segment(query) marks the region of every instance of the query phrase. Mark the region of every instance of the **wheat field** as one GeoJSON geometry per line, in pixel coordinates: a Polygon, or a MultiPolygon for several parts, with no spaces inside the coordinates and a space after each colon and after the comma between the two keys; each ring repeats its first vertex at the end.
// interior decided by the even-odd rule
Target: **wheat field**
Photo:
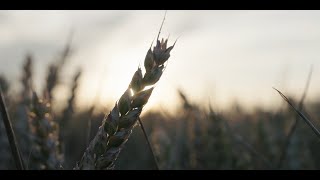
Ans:
{"type": "MultiPolygon", "coordinates": [[[[198,37],[191,25],[173,23],[169,20],[178,19],[179,11],[129,12],[116,12],[112,11],[110,21],[107,26],[117,26],[118,21],[125,21],[120,27],[133,26],[125,17],[132,16],[138,19],[149,14],[154,23],[137,35],[109,36],[111,45],[103,48],[103,54],[115,61],[105,61],[106,66],[99,64],[94,55],[91,59],[82,58],[91,53],[85,54],[78,43],[76,34],[85,34],[76,28],[68,33],[67,38],[61,38],[58,52],[44,56],[45,51],[26,51],[11,61],[1,60],[0,77],[1,102],[0,121],[0,170],[7,170],[139,170],[281,170],[320,169],[319,138],[320,105],[318,88],[315,84],[318,77],[317,60],[299,64],[301,68],[296,69],[297,79],[280,81],[281,77],[277,77],[277,83],[253,84],[248,88],[248,83],[235,78],[235,76],[248,77],[241,67],[248,66],[254,73],[251,77],[256,79],[274,76],[274,71],[265,73],[254,64],[239,65],[238,74],[232,74],[232,70],[238,62],[232,61],[229,69],[221,63],[221,72],[217,61],[205,61],[209,54],[226,54],[231,56],[239,56],[236,50],[232,52],[219,51],[228,43],[221,41],[221,48],[214,41],[210,50],[205,52],[207,44],[201,38],[188,43],[189,37],[198,37]],[[215,79],[219,82],[231,80],[231,76],[235,79],[230,85],[219,83],[229,95],[215,93],[210,85],[207,94],[198,89],[209,87],[209,79],[215,79]],[[173,36],[165,33],[173,26],[179,26],[173,36]],[[286,81],[291,82],[296,89],[284,85],[286,81]],[[226,98],[224,107],[220,106],[220,98],[226,98]],[[240,96],[238,101],[232,101],[231,95],[240,96]],[[123,49],[121,42],[128,42],[123,49]],[[269,87],[262,91],[259,86],[269,87]],[[229,73],[230,77],[225,77],[224,73],[229,73]],[[246,87],[253,91],[244,91],[246,87]],[[251,99],[245,99],[249,93],[251,99]],[[48,55],[47,60],[40,60],[48,55]],[[216,69],[216,74],[209,74],[216,69]],[[189,32],[182,35],[183,30],[189,32]],[[201,99],[202,95],[208,98],[201,99]]],[[[303,19],[307,16],[306,12],[266,12],[272,15],[282,13],[288,16],[297,16],[303,19]]],[[[215,13],[227,17],[233,17],[234,11],[219,12],[209,11],[202,14],[214,17],[215,13]]],[[[306,51],[300,51],[312,54],[319,44],[314,44],[306,51]]],[[[247,46],[252,54],[260,53],[257,47],[247,46]]],[[[98,54],[100,46],[93,46],[90,52],[98,54]]],[[[244,17],[252,13],[263,16],[263,12],[244,12],[244,17]]],[[[19,12],[0,12],[0,22],[2,13],[14,14],[18,17],[19,12]]],[[[102,11],[95,15],[85,12],[87,18],[98,16],[102,11]]],[[[236,39],[232,31],[226,31],[226,37],[231,36],[236,39]]],[[[190,17],[200,12],[193,11],[186,18],[191,21],[190,17]]],[[[273,61],[273,66],[281,69],[280,65],[273,61]]],[[[254,27],[243,25],[243,29],[254,27]]],[[[66,13],[57,11],[52,14],[66,13]]],[[[17,37],[18,41],[26,41],[17,37]]],[[[221,56],[222,59],[230,56],[221,56]]]]}

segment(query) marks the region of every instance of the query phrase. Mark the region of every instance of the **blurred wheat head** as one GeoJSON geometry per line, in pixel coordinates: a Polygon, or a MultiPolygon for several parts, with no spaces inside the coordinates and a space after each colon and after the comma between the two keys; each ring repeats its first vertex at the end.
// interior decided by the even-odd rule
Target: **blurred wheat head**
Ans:
{"type": "Polygon", "coordinates": [[[51,110],[51,105],[48,98],[39,99],[36,93],[33,93],[31,108],[29,114],[29,121],[30,135],[32,143],[32,147],[30,157],[30,167],[33,169],[56,169],[60,167],[62,160],[62,155],[59,148],[60,144],[59,139],[59,128],[58,123],[54,121],[53,117],[51,110]]]}

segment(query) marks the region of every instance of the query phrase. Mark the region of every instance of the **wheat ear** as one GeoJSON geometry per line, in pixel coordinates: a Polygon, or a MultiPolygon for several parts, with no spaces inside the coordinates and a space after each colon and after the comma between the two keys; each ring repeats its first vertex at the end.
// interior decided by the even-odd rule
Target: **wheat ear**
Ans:
{"type": "Polygon", "coordinates": [[[31,102],[31,98],[33,86],[32,82],[33,78],[32,67],[33,69],[33,59],[31,55],[32,54],[27,54],[24,65],[23,66],[23,75],[21,79],[21,82],[23,86],[23,90],[21,92],[22,102],[23,104],[28,106],[30,103],[31,102]]]}
{"type": "Polygon", "coordinates": [[[43,91],[43,95],[48,97],[50,102],[52,101],[53,97],[53,90],[57,85],[59,82],[61,77],[59,77],[60,72],[61,72],[64,65],[66,61],[72,54],[71,41],[72,43],[72,32],[71,32],[68,40],[59,58],[57,63],[52,63],[54,64],[49,65],[46,79],[46,83],[45,88],[43,91]]]}
{"type": "Polygon", "coordinates": [[[74,169],[83,170],[89,170],[114,169],[114,164],[121,150],[129,138],[132,132],[132,130],[135,126],[144,106],[147,102],[154,88],[154,87],[144,90],[146,86],[152,86],[156,84],[162,75],[165,68],[164,63],[170,58],[170,52],[174,47],[175,43],[171,46],[167,48],[167,43],[168,39],[160,41],[157,37],[157,43],[153,50],[149,49],[144,62],[145,74],[143,75],[140,66],[133,76],[130,85],[115,105],[111,112],[107,115],[105,117],[96,135],[87,148],[80,162],[79,161],[74,169]]]}
{"type": "Polygon", "coordinates": [[[30,133],[32,142],[33,150],[30,156],[30,160],[32,169],[58,169],[61,164],[62,160],[62,156],[59,150],[59,127],[57,123],[53,119],[51,110],[51,106],[49,102],[49,98],[39,99],[35,92],[33,92],[32,105],[29,114],[29,124],[31,132],[30,133]]]}

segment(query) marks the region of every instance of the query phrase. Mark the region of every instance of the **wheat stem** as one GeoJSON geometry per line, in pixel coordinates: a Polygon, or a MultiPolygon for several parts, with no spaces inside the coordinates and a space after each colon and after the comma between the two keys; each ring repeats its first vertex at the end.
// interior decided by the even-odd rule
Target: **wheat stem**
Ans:
{"type": "Polygon", "coordinates": [[[156,170],[160,170],[159,168],[157,159],[153,150],[150,142],[148,138],[147,134],[140,118],[139,116],[138,119],[138,120],[140,124],[142,131],[146,140],[150,151],[153,157],[154,162],[156,169],[156,170]]]}
{"type": "Polygon", "coordinates": [[[285,95],[275,88],[273,86],[273,90],[274,88],[281,96],[290,106],[307,124],[317,136],[319,139],[320,137],[320,133],[319,131],[311,121],[302,113],[298,110],[297,109],[290,101],[285,95]]]}
{"type": "MultiPolygon", "coordinates": [[[[278,164],[278,168],[281,168],[284,161],[286,157],[287,151],[290,144],[291,138],[292,138],[295,131],[297,127],[299,120],[299,115],[297,114],[295,118],[295,120],[292,126],[291,126],[288,134],[284,145],[281,153],[280,156],[278,164]]],[[[302,96],[299,103],[298,108],[299,111],[302,111],[303,107],[303,104],[309,87],[312,73],[313,67],[311,66],[310,72],[309,72],[305,88],[302,96]]]]}
{"type": "Polygon", "coordinates": [[[151,47],[148,51],[144,62],[145,74],[143,75],[140,66],[134,74],[130,83],[127,89],[123,94],[110,113],[106,115],[96,135],[90,143],[82,157],[81,161],[77,163],[75,169],[114,169],[114,163],[125,144],[128,140],[134,127],[135,127],[143,108],[148,101],[151,95],[155,85],[161,77],[165,68],[164,64],[169,59],[171,50],[174,48],[174,45],[167,48],[167,40],[162,39],[161,41],[157,38],[157,43],[152,51],[151,47]],[[145,90],[146,86],[153,86],[152,88],[145,90]]]}
{"type": "Polygon", "coordinates": [[[9,143],[10,143],[11,150],[16,166],[17,169],[20,170],[25,170],[21,155],[19,151],[17,142],[10,118],[8,114],[7,109],[5,103],[4,97],[2,93],[1,86],[0,89],[0,108],[2,117],[5,127],[9,143]]]}

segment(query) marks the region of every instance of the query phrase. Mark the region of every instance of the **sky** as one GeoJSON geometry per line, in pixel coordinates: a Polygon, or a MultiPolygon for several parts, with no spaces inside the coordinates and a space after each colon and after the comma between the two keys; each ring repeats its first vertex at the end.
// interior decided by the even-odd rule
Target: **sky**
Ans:
{"type": "MultiPolygon", "coordinates": [[[[178,37],[178,42],[172,51],[166,70],[157,85],[146,108],[162,108],[166,110],[173,110],[177,108],[178,102],[177,89],[182,89],[190,99],[206,105],[210,103],[216,108],[223,110],[235,102],[239,102],[242,106],[249,110],[256,106],[267,108],[277,108],[283,105],[280,97],[271,87],[275,87],[289,95],[300,97],[304,88],[311,65],[313,68],[313,73],[306,101],[311,102],[319,99],[320,91],[320,63],[320,11],[243,11],[200,11],[168,10],[162,32],[160,37],[168,38],[171,45],[178,37]]],[[[77,98],[77,106],[81,108],[90,106],[94,103],[104,106],[112,104],[119,98],[125,90],[138,66],[142,64],[147,51],[157,34],[165,12],[159,10],[127,11],[25,11],[0,11],[0,73],[10,79],[12,92],[18,92],[20,87],[21,71],[24,59],[27,53],[31,53],[35,61],[34,77],[36,90],[40,92],[46,77],[47,65],[55,61],[65,45],[71,31],[74,31],[72,41],[73,53],[62,72],[61,84],[55,89],[56,102],[63,104],[70,93],[70,83],[78,68],[82,68],[83,72],[77,98]],[[92,102],[98,96],[99,102],[92,102]]]]}

